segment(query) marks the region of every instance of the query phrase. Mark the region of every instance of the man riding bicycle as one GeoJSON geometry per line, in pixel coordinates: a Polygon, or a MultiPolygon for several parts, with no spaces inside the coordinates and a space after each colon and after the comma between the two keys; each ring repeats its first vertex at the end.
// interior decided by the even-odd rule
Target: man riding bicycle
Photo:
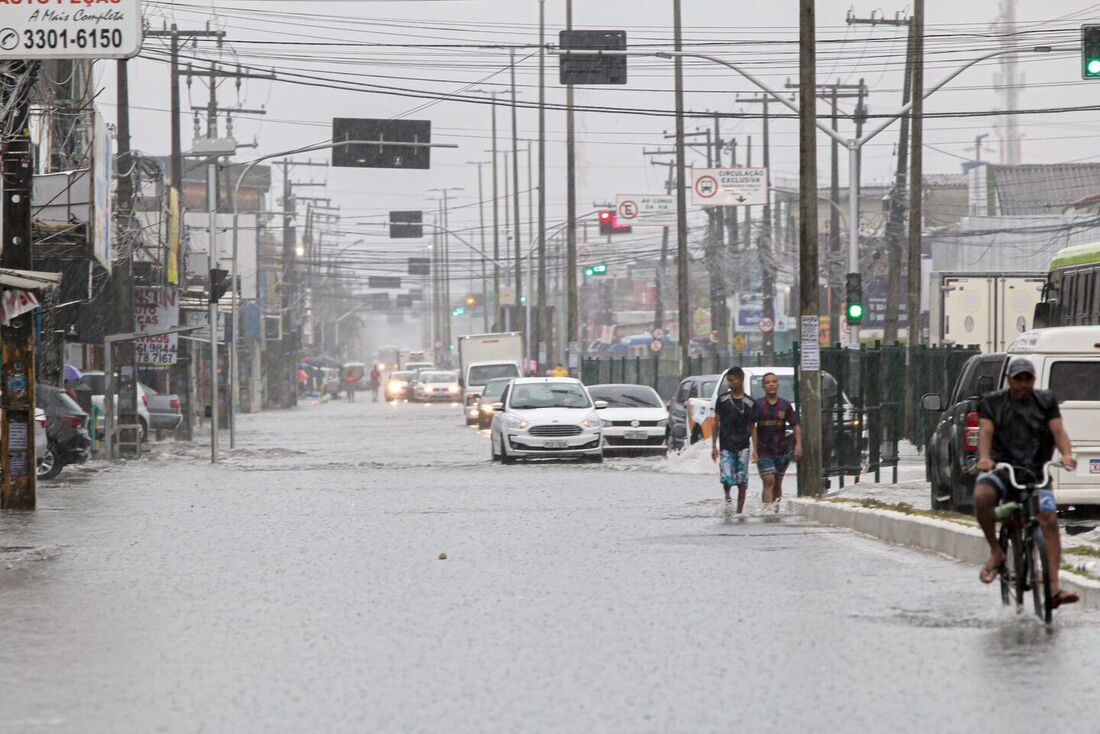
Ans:
{"type": "MultiPolygon", "coordinates": [[[[1056,398],[1050,390],[1035,390],[1035,368],[1027,358],[1017,357],[1011,360],[1007,370],[1009,387],[986,395],[979,403],[980,431],[977,468],[980,472],[976,480],[974,498],[976,516],[991,550],[991,556],[980,572],[982,583],[991,584],[1005,569],[1005,557],[996,538],[996,506],[1006,495],[1011,485],[1004,471],[994,471],[996,463],[1003,462],[1016,467],[1017,482],[1030,476],[1035,484],[1045,480],[1044,464],[1052,459],[1054,447],[1058,448],[1064,466],[1071,470],[1077,467],[1070,440],[1065,430],[1056,398]]],[[[1053,491],[1046,487],[1037,492],[1039,507],[1037,519],[1042,529],[1050,556],[1052,607],[1079,601],[1077,595],[1059,590],[1059,568],[1061,560],[1060,532],[1056,514],[1057,509],[1053,491]]]]}

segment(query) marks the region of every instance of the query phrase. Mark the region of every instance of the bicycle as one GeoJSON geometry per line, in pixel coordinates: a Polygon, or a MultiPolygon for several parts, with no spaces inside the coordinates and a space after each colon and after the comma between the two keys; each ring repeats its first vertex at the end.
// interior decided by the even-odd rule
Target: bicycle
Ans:
{"type": "Polygon", "coordinates": [[[1006,494],[1006,498],[994,511],[1000,523],[999,543],[1005,559],[1004,570],[1000,575],[1003,604],[1007,606],[1015,599],[1018,612],[1022,611],[1026,592],[1031,591],[1036,615],[1048,625],[1052,622],[1052,593],[1049,560],[1045,537],[1037,519],[1039,500],[1037,491],[1046,488],[1051,482],[1051,467],[1065,468],[1063,464],[1049,461],[1043,467],[1045,480],[1042,484],[1028,483],[1021,485],[1016,481],[1015,467],[1005,462],[995,464],[994,471],[1006,470],[1012,488],[1006,494]],[[1017,494],[1013,498],[1013,488],[1017,494]]]}

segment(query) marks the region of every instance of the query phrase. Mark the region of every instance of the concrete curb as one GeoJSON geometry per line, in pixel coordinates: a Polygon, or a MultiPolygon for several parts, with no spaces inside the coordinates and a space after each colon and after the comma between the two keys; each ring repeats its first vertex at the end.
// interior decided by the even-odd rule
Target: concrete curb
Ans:
{"type": "MultiPolygon", "coordinates": [[[[979,566],[988,559],[988,548],[979,529],[940,519],[880,509],[871,509],[848,503],[806,499],[791,499],[796,511],[808,518],[826,525],[845,528],[897,545],[941,554],[954,559],[979,566]]],[[[1061,584],[1064,589],[1077,593],[1081,598],[1081,607],[1100,608],[1100,582],[1067,572],[1063,569],[1061,573],[1061,584]]]]}

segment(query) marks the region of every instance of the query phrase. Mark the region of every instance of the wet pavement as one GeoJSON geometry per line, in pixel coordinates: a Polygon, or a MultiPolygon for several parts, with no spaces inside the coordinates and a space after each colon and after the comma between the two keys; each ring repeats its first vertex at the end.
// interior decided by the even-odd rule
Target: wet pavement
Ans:
{"type": "Polygon", "coordinates": [[[6,620],[0,654],[0,732],[600,731],[937,731],[1085,729],[1100,664],[1100,624],[1079,609],[1061,612],[1052,631],[1000,607],[998,591],[976,583],[977,569],[810,523],[790,514],[761,515],[755,476],[747,517],[729,516],[704,446],[670,458],[614,459],[601,466],[568,464],[492,465],[486,435],[464,427],[457,406],[387,405],[360,401],[241,417],[241,445],[216,468],[202,461],[207,449],[162,443],[147,461],[66,471],[60,482],[42,485],[37,513],[0,515],[0,618],[6,620]]]}

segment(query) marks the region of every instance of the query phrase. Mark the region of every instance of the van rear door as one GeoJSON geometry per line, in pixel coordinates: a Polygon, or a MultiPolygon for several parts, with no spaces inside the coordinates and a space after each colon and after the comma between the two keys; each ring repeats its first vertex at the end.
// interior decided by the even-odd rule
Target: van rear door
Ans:
{"type": "Polygon", "coordinates": [[[1100,356],[1068,354],[1045,356],[1041,386],[1052,390],[1057,398],[1065,427],[1072,443],[1078,466],[1076,472],[1055,471],[1055,486],[1060,504],[1082,503],[1087,504],[1100,504],[1100,356]]]}

